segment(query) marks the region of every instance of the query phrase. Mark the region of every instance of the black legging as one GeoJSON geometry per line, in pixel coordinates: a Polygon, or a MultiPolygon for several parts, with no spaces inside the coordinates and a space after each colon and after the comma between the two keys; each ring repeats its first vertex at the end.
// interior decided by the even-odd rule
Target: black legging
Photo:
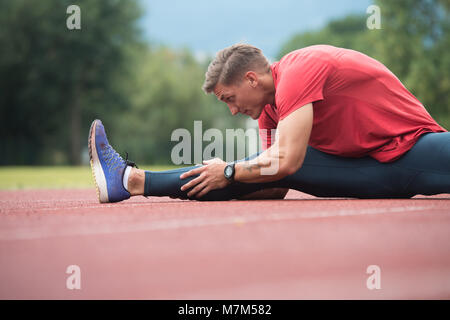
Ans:
{"type": "MultiPolygon", "coordinates": [[[[268,188],[284,188],[295,189],[319,197],[387,198],[410,198],[417,194],[428,195],[443,193],[450,193],[450,131],[441,133],[427,133],[421,137],[411,150],[394,162],[382,163],[370,157],[356,158],[346,158],[324,153],[309,146],[302,167],[295,173],[275,182],[263,183],[240,183],[236,182],[222,189],[213,190],[198,200],[225,200],[236,199],[253,192],[268,188]]],[[[183,173],[199,166],[159,172],[146,171],[145,180],[145,196],[169,196],[185,199],[189,190],[181,191],[181,186],[197,176],[193,176],[182,180],[178,177],[183,173]]]]}

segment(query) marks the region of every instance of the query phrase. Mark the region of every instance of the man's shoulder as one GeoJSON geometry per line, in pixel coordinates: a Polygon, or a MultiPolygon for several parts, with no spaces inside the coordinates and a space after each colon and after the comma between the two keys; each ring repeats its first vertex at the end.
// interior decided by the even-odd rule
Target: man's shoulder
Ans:
{"type": "Polygon", "coordinates": [[[309,58],[319,58],[317,59],[323,58],[327,59],[331,57],[335,54],[346,49],[335,47],[336,46],[326,45],[321,44],[319,45],[314,45],[302,48],[292,51],[288,53],[280,59],[280,63],[287,63],[295,61],[300,57],[303,58],[311,57],[309,58]]]}
{"type": "Polygon", "coordinates": [[[324,66],[328,65],[331,67],[337,65],[336,59],[342,54],[344,49],[328,45],[313,45],[296,50],[289,53],[284,56],[277,62],[273,65],[276,70],[278,77],[280,77],[284,74],[296,73],[308,70],[315,66],[319,65],[324,66]]]}

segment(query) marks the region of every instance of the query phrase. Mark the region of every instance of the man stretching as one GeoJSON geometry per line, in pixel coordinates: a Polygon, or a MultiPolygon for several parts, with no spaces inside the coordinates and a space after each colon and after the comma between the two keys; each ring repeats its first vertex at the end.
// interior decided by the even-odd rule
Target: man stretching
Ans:
{"type": "Polygon", "coordinates": [[[101,120],[96,120],[92,123],[89,135],[89,149],[92,169],[100,202],[116,202],[138,195],[209,200],[283,198],[288,189],[294,189],[320,197],[387,198],[409,198],[417,194],[429,195],[450,192],[450,134],[433,119],[422,105],[383,64],[359,52],[327,45],[310,46],[290,53],[271,65],[258,48],[245,44],[236,44],[218,52],[208,68],[203,89],[206,93],[213,93],[228,106],[232,114],[243,113],[258,121],[261,139],[267,147],[263,152],[241,161],[228,163],[216,158],[197,166],[159,172],[138,170],[132,162],[122,159],[109,144],[101,120]],[[273,129],[277,130],[277,139],[272,135],[273,129]]]}

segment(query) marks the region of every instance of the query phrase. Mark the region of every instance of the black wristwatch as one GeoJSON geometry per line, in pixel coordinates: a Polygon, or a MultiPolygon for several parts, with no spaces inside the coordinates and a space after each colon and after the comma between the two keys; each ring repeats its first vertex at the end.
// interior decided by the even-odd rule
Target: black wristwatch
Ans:
{"type": "Polygon", "coordinates": [[[235,168],[235,163],[233,162],[227,165],[224,170],[224,174],[225,178],[229,181],[233,181],[234,180],[235,168]]]}

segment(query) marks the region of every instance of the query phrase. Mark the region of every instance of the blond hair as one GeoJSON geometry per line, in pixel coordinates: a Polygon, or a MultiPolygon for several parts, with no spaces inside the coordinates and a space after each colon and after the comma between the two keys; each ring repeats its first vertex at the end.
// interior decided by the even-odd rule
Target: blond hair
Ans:
{"type": "Polygon", "coordinates": [[[217,53],[213,61],[209,65],[206,73],[205,74],[205,81],[202,88],[206,94],[213,92],[217,84],[230,85],[243,76],[247,72],[251,70],[268,72],[270,69],[270,64],[260,49],[248,44],[236,44],[221,50],[217,53]]]}

